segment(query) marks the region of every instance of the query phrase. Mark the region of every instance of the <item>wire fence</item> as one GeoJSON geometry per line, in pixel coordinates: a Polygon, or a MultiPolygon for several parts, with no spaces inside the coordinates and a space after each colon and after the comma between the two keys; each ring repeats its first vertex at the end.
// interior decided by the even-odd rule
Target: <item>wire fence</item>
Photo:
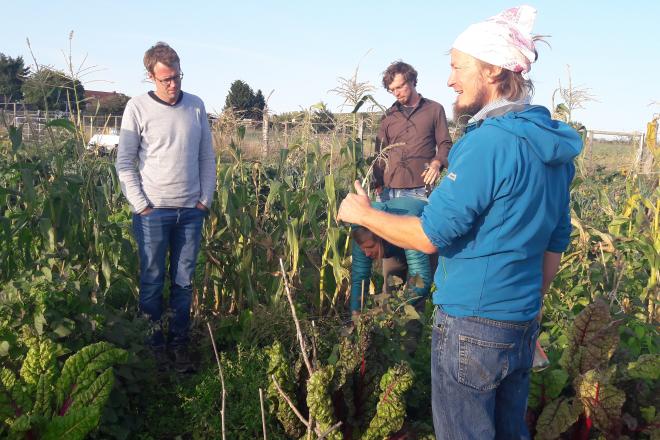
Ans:
{"type": "Polygon", "coordinates": [[[657,138],[647,142],[647,133],[639,132],[622,132],[598,130],[588,130],[582,156],[583,162],[587,171],[591,173],[604,171],[613,172],[619,171],[623,172],[632,171],[648,174],[653,172],[653,150],[657,144],[657,138]]]}
{"type": "MultiPolygon", "coordinates": [[[[311,120],[293,121],[268,121],[266,131],[263,122],[248,120],[229,120],[211,116],[209,120],[212,128],[214,144],[217,149],[225,148],[232,142],[240,149],[246,158],[261,158],[272,155],[278,155],[281,149],[288,149],[305,142],[317,143],[322,150],[333,146],[344,145],[356,138],[362,141],[362,154],[367,157],[374,153],[376,137],[380,114],[354,117],[342,115],[332,122],[315,122],[311,120]]],[[[587,172],[611,171],[634,171],[652,173],[658,166],[649,164],[653,159],[653,141],[647,141],[647,132],[621,132],[598,130],[589,130],[586,137],[582,159],[587,172]]],[[[41,142],[47,134],[46,124],[51,120],[61,118],[78,119],[77,123],[87,143],[95,134],[119,134],[122,116],[116,115],[82,115],[78,118],[65,112],[46,112],[23,109],[15,107],[0,107],[0,127],[4,128],[12,126],[21,128],[24,142],[41,142]]]]}

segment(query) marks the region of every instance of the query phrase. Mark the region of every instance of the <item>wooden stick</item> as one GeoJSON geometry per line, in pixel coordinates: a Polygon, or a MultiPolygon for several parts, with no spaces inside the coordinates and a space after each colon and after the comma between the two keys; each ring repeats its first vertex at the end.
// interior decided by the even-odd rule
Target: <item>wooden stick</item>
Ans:
{"type": "Polygon", "coordinates": [[[313,320],[311,321],[312,329],[312,362],[312,366],[315,367],[318,365],[317,351],[316,336],[316,330],[315,321],[313,320]]]}
{"type": "Polygon", "coordinates": [[[339,428],[342,424],[341,420],[334,425],[320,435],[317,440],[323,440],[330,434],[339,428]]]}
{"type": "Polygon", "coordinates": [[[264,404],[263,392],[262,388],[259,388],[260,405],[261,411],[262,422],[263,438],[265,440],[267,440],[266,425],[265,419],[264,404]]]}
{"type": "Polygon", "coordinates": [[[221,384],[222,395],[221,402],[221,424],[222,440],[225,440],[225,401],[226,393],[223,375],[223,373],[219,356],[215,342],[211,326],[209,322],[207,322],[207,326],[210,336],[212,345],[217,363],[219,370],[219,376],[221,384]]]}
{"type": "Polygon", "coordinates": [[[271,379],[273,382],[278,392],[284,399],[294,413],[299,419],[307,429],[307,437],[310,438],[312,432],[315,432],[317,436],[328,435],[322,433],[315,427],[311,414],[307,422],[297,408],[295,406],[291,400],[281,388],[274,375],[271,375],[271,379]]]}
{"type": "Polygon", "coordinates": [[[298,319],[296,314],[295,307],[293,302],[292,297],[282,259],[279,259],[281,270],[282,276],[284,281],[285,289],[290,306],[293,318],[296,328],[297,335],[300,345],[304,362],[308,371],[309,376],[311,377],[313,373],[312,367],[307,355],[306,351],[305,344],[298,319]]]}
{"type": "Polygon", "coordinates": [[[361,283],[361,299],[360,310],[361,314],[363,312],[364,302],[364,293],[365,283],[363,280],[361,283]]]}
{"type": "Polygon", "coordinates": [[[281,388],[274,375],[271,375],[271,378],[279,394],[282,396],[294,413],[305,426],[309,429],[309,424],[304,418],[287,395],[281,388]]]}

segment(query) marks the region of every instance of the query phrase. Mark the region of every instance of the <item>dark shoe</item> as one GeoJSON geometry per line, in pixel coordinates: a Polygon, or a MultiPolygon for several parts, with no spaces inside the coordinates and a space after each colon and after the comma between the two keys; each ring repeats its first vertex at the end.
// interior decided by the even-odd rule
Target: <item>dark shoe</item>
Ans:
{"type": "Polygon", "coordinates": [[[190,359],[188,348],[187,346],[177,346],[172,349],[174,356],[174,368],[177,373],[193,373],[197,370],[190,359]]]}
{"type": "Polygon", "coordinates": [[[165,346],[159,346],[155,347],[152,347],[152,353],[154,357],[154,360],[156,368],[159,372],[165,372],[168,370],[170,361],[166,350],[165,346]]]}

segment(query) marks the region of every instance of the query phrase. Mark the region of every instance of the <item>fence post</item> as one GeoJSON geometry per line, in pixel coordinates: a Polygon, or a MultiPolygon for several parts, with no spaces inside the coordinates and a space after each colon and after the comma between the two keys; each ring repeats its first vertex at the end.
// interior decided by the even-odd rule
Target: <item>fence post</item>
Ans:
{"type": "Polygon", "coordinates": [[[288,122],[284,122],[284,146],[287,150],[289,146],[288,143],[288,122]]]}
{"type": "MultiPolygon", "coordinates": [[[[587,146],[588,160],[588,164],[590,167],[592,162],[593,148],[593,142],[594,134],[592,130],[588,131],[587,140],[587,146]]],[[[586,153],[585,156],[586,158],[586,153]]]]}
{"type": "Polygon", "coordinates": [[[268,107],[266,103],[262,111],[262,159],[265,160],[268,154],[268,148],[269,136],[268,138],[269,124],[268,107]]]}
{"type": "Polygon", "coordinates": [[[660,115],[655,115],[652,121],[647,124],[646,138],[645,142],[647,157],[643,165],[643,172],[648,173],[652,172],[654,164],[658,155],[657,137],[658,129],[658,123],[660,119],[660,115]]]}
{"type": "Polygon", "coordinates": [[[633,172],[637,172],[641,171],[644,154],[644,135],[640,133],[639,137],[639,141],[635,158],[632,168],[633,172]]]}

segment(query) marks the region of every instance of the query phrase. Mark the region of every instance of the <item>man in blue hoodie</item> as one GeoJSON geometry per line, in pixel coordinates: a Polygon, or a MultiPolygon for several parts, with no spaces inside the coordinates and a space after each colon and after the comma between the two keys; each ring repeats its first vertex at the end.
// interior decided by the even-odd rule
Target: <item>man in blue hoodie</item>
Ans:
{"type": "Polygon", "coordinates": [[[338,220],[364,226],[394,245],[430,253],[437,250],[441,256],[434,280],[436,285],[433,300],[437,307],[432,342],[432,390],[434,425],[437,439],[513,439],[530,438],[524,420],[529,389],[529,377],[539,325],[537,318],[540,312],[543,294],[556,274],[562,252],[568,247],[570,231],[569,187],[574,175],[573,159],[583,147],[579,135],[566,124],[552,120],[546,107],[528,105],[534,87],[527,75],[537,56],[531,31],[537,10],[522,5],[471,26],[458,37],[451,50],[451,73],[447,84],[458,93],[454,108],[454,118],[467,124],[464,134],[450,151],[447,175],[433,192],[420,218],[396,216],[373,209],[364,191],[356,181],[356,194],[349,194],[340,205],[338,220]]]}

